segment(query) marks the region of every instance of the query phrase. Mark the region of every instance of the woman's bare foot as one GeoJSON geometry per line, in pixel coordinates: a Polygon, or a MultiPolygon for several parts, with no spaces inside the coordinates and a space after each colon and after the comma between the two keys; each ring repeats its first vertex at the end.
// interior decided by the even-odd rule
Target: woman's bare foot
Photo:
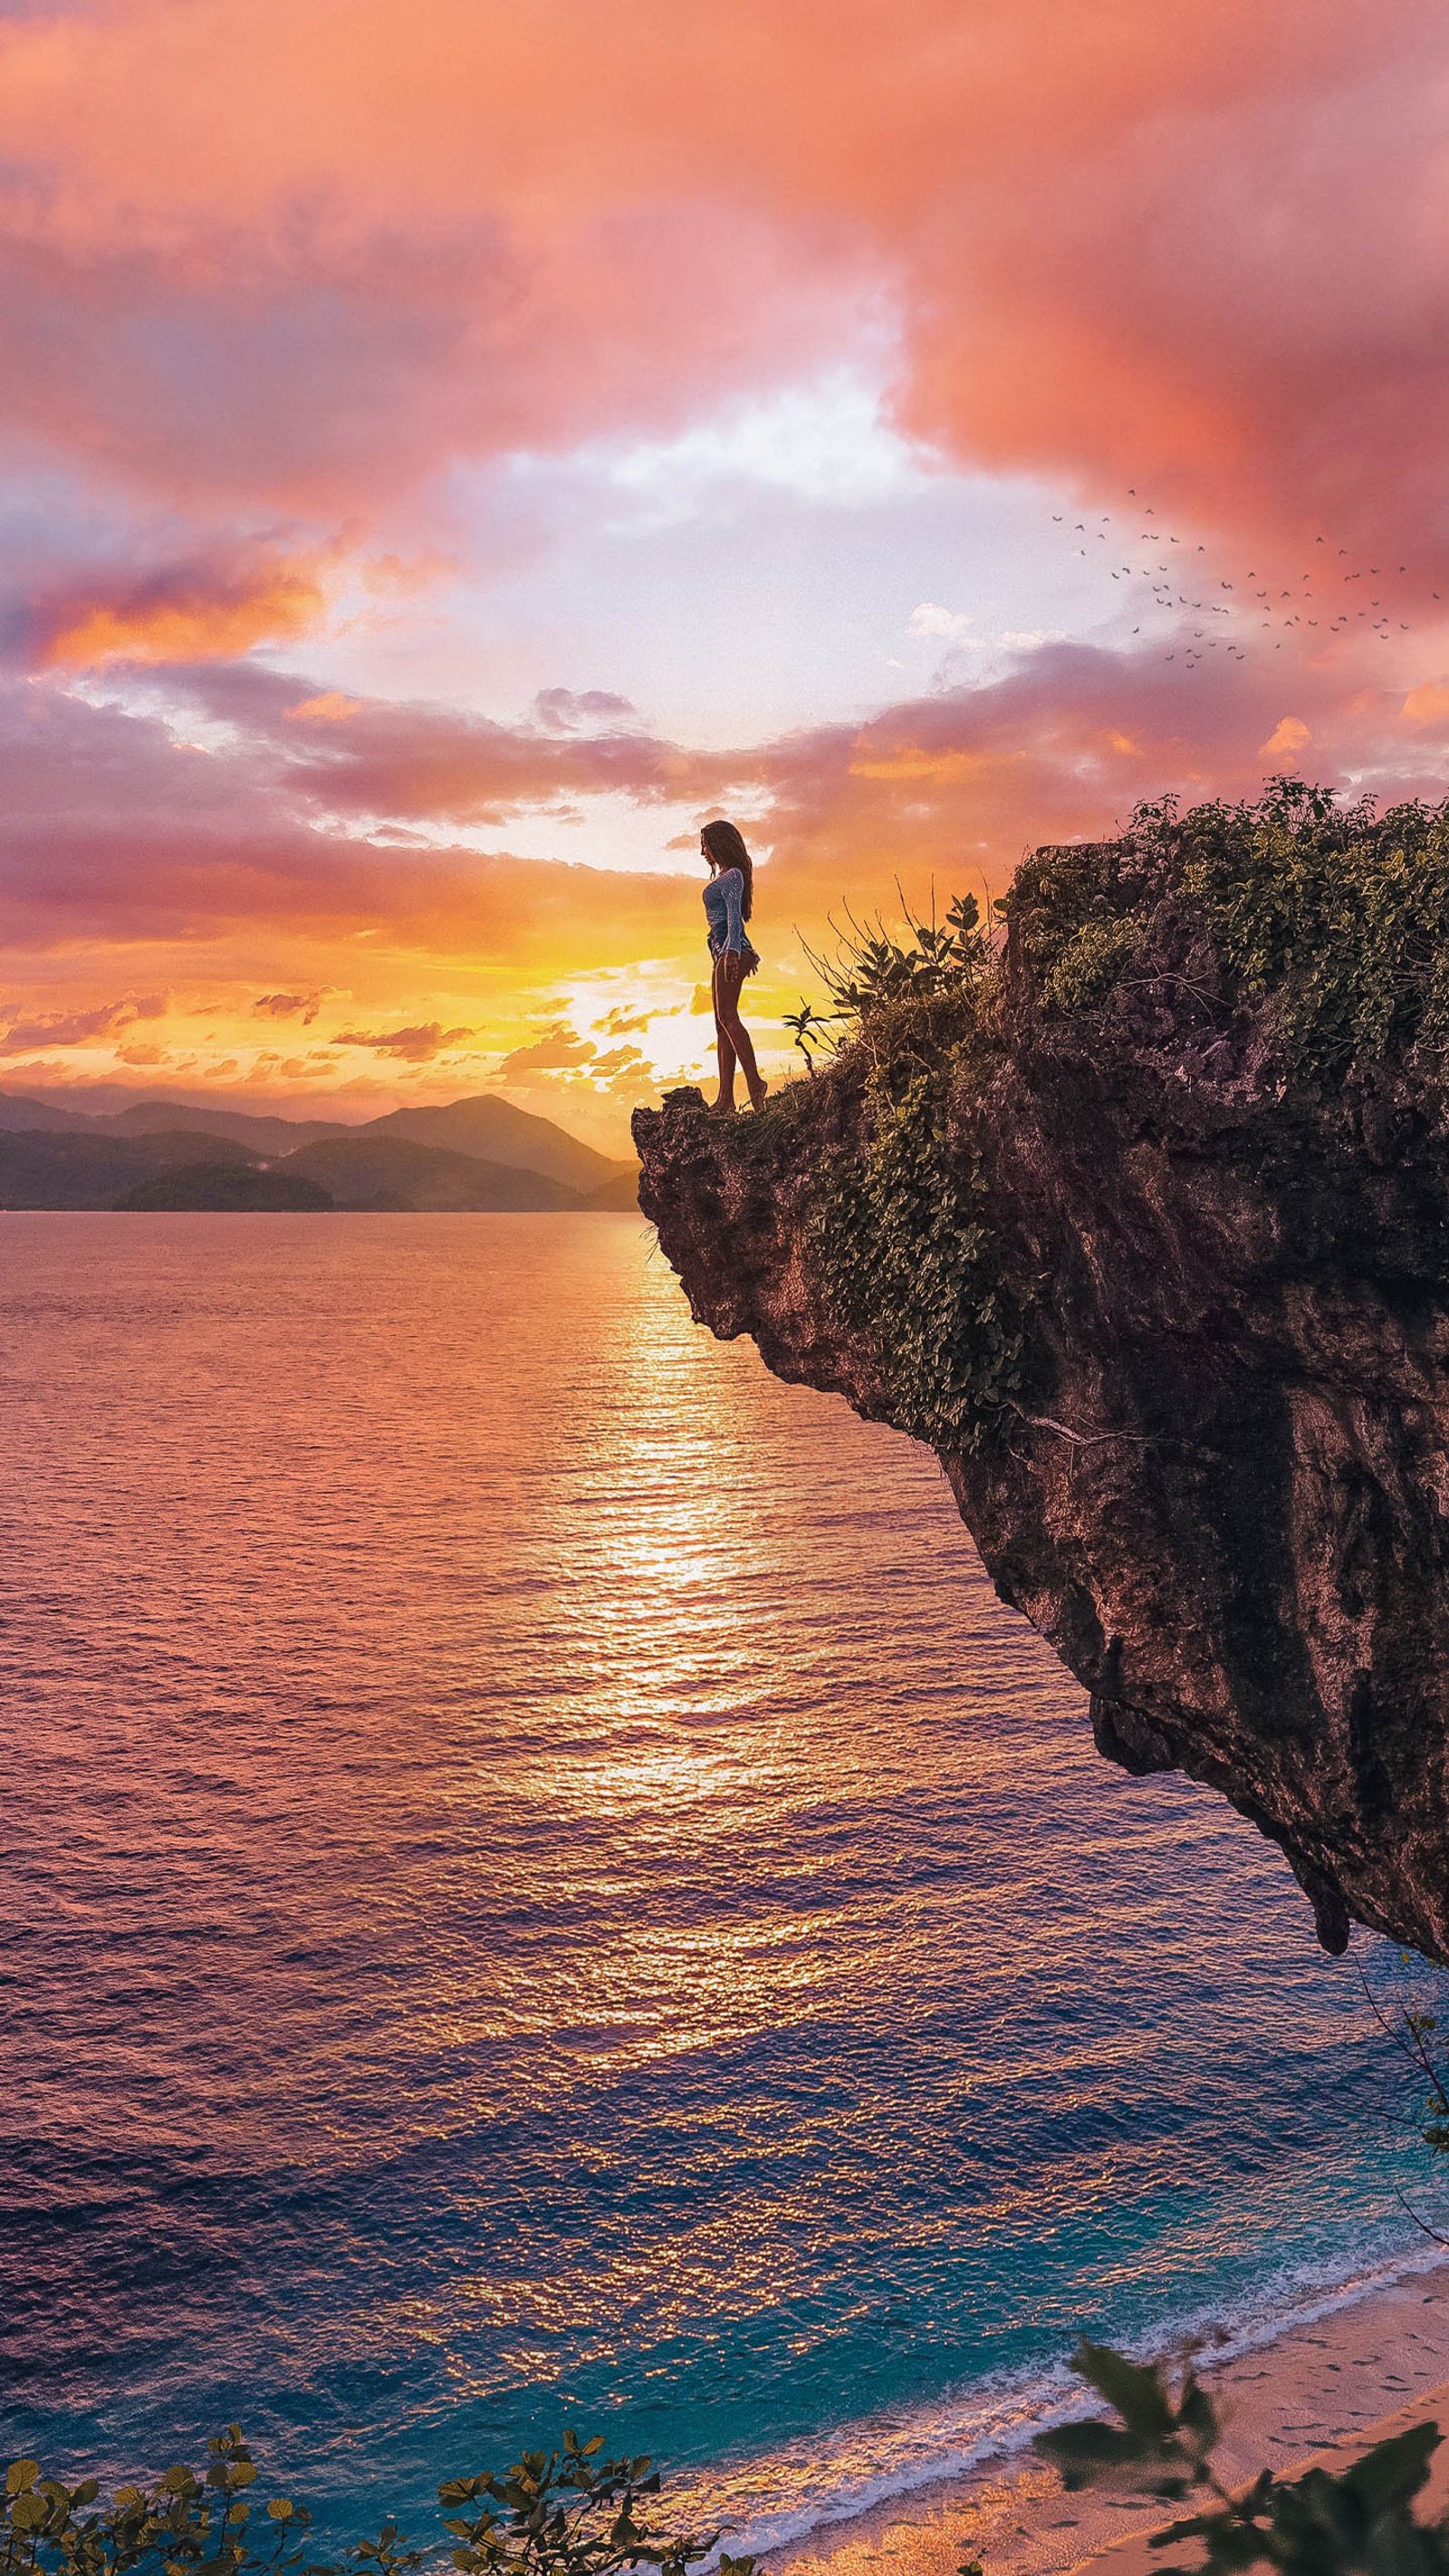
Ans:
{"type": "Polygon", "coordinates": [[[759,1111],[767,1096],[769,1085],[762,1077],[751,1091],[750,1098],[752,1110],[759,1111]]]}
{"type": "Polygon", "coordinates": [[[718,1099],[710,1107],[709,1114],[722,1116],[736,1114],[736,1103],[732,1097],[725,1099],[718,1099]]]}

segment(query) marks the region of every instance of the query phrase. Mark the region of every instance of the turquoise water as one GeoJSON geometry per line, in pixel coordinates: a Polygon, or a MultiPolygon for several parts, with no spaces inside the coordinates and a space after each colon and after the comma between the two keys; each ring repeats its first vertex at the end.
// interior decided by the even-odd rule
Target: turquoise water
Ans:
{"type": "Polygon", "coordinates": [[[1351,1964],[1325,1961],[1282,1859],[1218,1801],[1178,1780],[1132,1783],[1092,1753],[1081,1694],[987,1584],[930,1456],[699,1333],[634,1218],[17,1216],[4,1219],[4,1870],[4,2436],[52,2461],[155,2465],[237,2418],[269,2466],[346,2528],[391,2507],[416,2523],[440,2475],[492,2463],[568,2418],[689,2468],[702,2502],[767,2537],[930,2471],[1050,2404],[1076,2330],[1158,2340],[1193,2320],[1239,2336],[1423,2249],[1392,2188],[1415,2172],[1396,2139],[1391,2066],[1351,1964]]]}

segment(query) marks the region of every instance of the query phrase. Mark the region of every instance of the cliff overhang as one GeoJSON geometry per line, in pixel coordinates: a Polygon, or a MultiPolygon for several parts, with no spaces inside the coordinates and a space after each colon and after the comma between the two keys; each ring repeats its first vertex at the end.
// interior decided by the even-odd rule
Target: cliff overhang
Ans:
{"type": "Polygon", "coordinates": [[[839,1054],[753,1117],[716,1118],[692,1090],[635,1117],[641,1201],[700,1321],[723,1338],[751,1334],[769,1368],[931,1442],[997,1591],[1041,1630],[1088,1693],[1098,1748],[1134,1774],[1177,1768],[1219,1790],[1286,1853],[1329,1950],[1345,1947],[1351,1917],[1439,1959],[1449,1958],[1449,1095],[1442,1032],[1449,1024],[1449,833],[1443,814],[1345,815],[1301,788],[1255,809],[1151,810],[1121,842],[1037,853],[1006,900],[1006,945],[857,1012],[839,1054]],[[1385,947],[1383,885],[1401,902],[1385,947]]]}

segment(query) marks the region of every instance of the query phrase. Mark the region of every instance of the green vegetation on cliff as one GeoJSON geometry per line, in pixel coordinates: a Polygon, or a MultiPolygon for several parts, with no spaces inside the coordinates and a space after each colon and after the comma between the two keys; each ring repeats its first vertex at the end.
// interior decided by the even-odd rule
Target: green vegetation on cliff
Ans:
{"type": "Polygon", "coordinates": [[[875,1346],[892,1375],[895,1417],[901,1428],[934,1446],[969,1450],[1022,1383],[1022,1342],[1019,1317],[1004,1295],[995,1240],[980,1207],[985,1182],[979,1157],[953,1117],[953,1097],[980,1067],[979,1031],[968,1022],[943,1044],[942,1013],[931,1013],[930,1052],[917,1052],[922,1006],[895,1012],[894,1044],[873,1055],[865,1073],[861,1143],[828,1156],[822,1165],[811,1238],[813,1266],[820,1291],[843,1326],[875,1346]]]}
{"type": "MultiPolygon", "coordinates": [[[[815,1287],[837,1323],[873,1351],[892,1384],[892,1420],[936,1448],[969,1452],[1022,1384],[1020,1313],[1004,1292],[994,1236],[984,1217],[982,1163],[961,1112],[982,1090],[996,1052],[993,1001],[998,977],[973,896],[954,900],[942,925],[908,919],[902,934],[850,922],[835,959],[815,958],[832,1007],[826,1015],[805,1004],[793,1024],[807,1061],[828,1026],[842,1033],[826,1080],[857,1097],[849,1139],[821,1153],[806,1240],[815,1287]]],[[[809,1086],[795,1086],[795,1098],[808,1119],[809,1086]]]]}
{"type": "MultiPolygon", "coordinates": [[[[1017,1414],[1033,1380],[1028,1297],[1006,1287],[981,1148],[994,1077],[1010,1049],[1029,1042],[1063,1054],[1087,1048],[1095,1065],[1173,1060],[1184,1077],[1231,1080],[1263,1099],[1352,1108],[1353,1091],[1396,1076],[1438,1082],[1449,1046],[1449,806],[1341,807],[1327,791],[1284,778],[1254,804],[1142,805],[1119,841],[1042,849],[1024,863],[999,909],[1005,942],[983,938],[972,898],[955,901],[941,926],[909,919],[900,933],[849,923],[835,959],[817,959],[830,1010],[804,1004],[793,1022],[807,1060],[830,1029],[836,1048],[822,1078],[854,1103],[847,1138],[816,1156],[807,1239],[817,1291],[840,1326],[874,1351],[891,1388],[891,1419],[942,1451],[967,1454],[1017,1414]]],[[[819,1117],[809,1083],[796,1083],[767,1118],[819,1117]]]]}
{"type": "Polygon", "coordinates": [[[1326,790],[1281,778],[1254,804],[1207,803],[1180,813],[1172,800],[1141,806],[1120,842],[1043,850],[1024,863],[1003,906],[1015,973],[1053,1018],[1102,1014],[1112,1002],[1147,996],[1172,1007],[1185,1032],[1247,1012],[1257,1015],[1273,1070],[1284,1087],[1323,1093],[1351,1076],[1414,1058],[1436,1073],[1449,1046],[1449,805],[1405,804],[1380,814],[1368,801],[1344,808],[1326,790]]]}

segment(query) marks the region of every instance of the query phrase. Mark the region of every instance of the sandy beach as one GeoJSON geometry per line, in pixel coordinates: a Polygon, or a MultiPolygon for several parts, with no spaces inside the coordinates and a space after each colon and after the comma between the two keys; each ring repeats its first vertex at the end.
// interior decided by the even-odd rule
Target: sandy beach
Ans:
{"type": "MultiPolygon", "coordinates": [[[[1438,2421],[1447,2438],[1428,2494],[1439,2510],[1449,2504],[1449,2265],[1439,2265],[1285,2332],[1275,2343],[1216,2366],[1200,2351],[1199,2372],[1212,2387],[1226,2431],[1218,2465],[1231,2483],[1244,2482],[1266,2465],[1295,2472],[1322,2455],[1341,2461],[1427,2417],[1438,2421]]],[[[893,2576],[955,2576],[963,2560],[980,2557],[989,2576],[1143,2576],[1163,2560],[1147,2543],[1164,2518],[1160,2505],[1116,2502],[1102,2494],[1067,2495],[1053,2474],[1029,2458],[938,2485],[815,2532],[774,2563],[791,2576],[862,2576],[884,2564],[893,2576]]],[[[1170,2556],[1191,2563],[1192,2551],[1184,2547],[1170,2556]]]]}

